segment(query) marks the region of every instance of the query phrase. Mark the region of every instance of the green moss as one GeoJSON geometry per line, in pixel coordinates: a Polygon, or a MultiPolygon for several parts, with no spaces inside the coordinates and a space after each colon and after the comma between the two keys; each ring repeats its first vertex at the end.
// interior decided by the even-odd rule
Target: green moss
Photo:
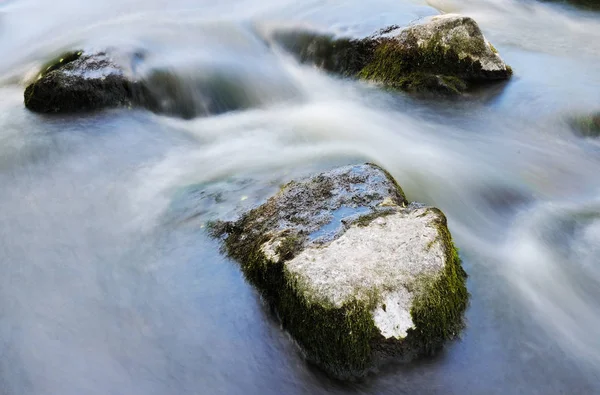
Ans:
{"type": "MultiPolygon", "coordinates": [[[[267,259],[260,247],[270,238],[266,236],[253,237],[245,226],[251,221],[254,225],[257,218],[264,218],[266,208],[259,208],[250,212],[235,224],[225,229],[222,225],[217,227],[221,232],[226,230],[230,233],[224,243],[230,256],[240,262],[244,275],[262,294],[279,317],[283,325],[302,347],[308,359],[316,363],[337,377],[346,377],[362,373],[371,366],[373,355],[378,352],[395,354],[396,350],[415,356],[436,352],[448,340],[454,338],[464,326],[463,315],[468,299],[465,282],[466,276],[448,230],[445,217],[439,210],[435,209],[440,218],[436,225],[439,231],[440,242],[445,246],[446,264],[444,271],[438,278],[419,281],[414,290],[416,294],[411,313],[416,329],[409,330],[406,340],[400,343],[391,343],[380,336],[372,317],[372,310],[380,298],[373,294],[365,301],[352,300],[341,307],[331,306],[310,298],[303,285],[292,275],[286,272],[284,263],[296,255],[305,239],[302,235],[288,233],[275,252],[280,256],[277,262],[267,259]]],[[[391,210],[365,215],[359,221],[369,222],[379,216],[395,212],[391,210]]]]}
{"type": "Polygon", "coordinates": [[[38,81],[51,72],[57,70],[74,61],[81,57],[84,51],[77,50],[75,51],[70,51],[63,53],[47,62],[40,68],[40,72],[38,73],[36,81],[33,81],[26,89],[24,93],[24,102],[29,109],[31,100],[35,101],[37,82],[38,81]]]}
{"type": "MultiPolygon", "coordinates": [[[[429,39],[425,45],[419,45],[417,38],[413,35],[407,33],[401,40],[385,38],[380,39],[371,59],[357,74],[358,78],[382,83],[390,87],[410,92],[434,92],[451,95],[457,95],[463,93],[472,85],[477,85],[479,80],[507,78],[512,74],[512,70],[508,68],[503,72],[490,72],[483,69],[479,60],[473,60],[468,56],[460,56],[461,53],[480,55],[486,51],[485,42],[477,40],[462,39],[455,35],[449,45],[442,45],[441,33],[436,35],[429,39]]],[[[478,30],[476,25],[470,27],[478,30]]]]}
{"type": "Polygon", "coordinates": [[[279,32],[275,35],[275,39],[285,48],[298,56],[301,62],[311,62],[326,70],[348,76],[354,76],[368,61],[371,57],[373,49],[373,44],[372,40],[364,40],[345,38],[336,38],[331,35],[325,35],[312,32],[292,32],[279,32]]]}
{"type": "Polygon", "coordinates": [[[436,223],[442,243],[445,247],[446,263],[443,273],[436,279],[423,280],[419,285],[419,289],[411,310],[411,315],[416,328],[408,331],[411,341],[427,354],[435,352],[448,340],[456,337],[464,326],[463,315],[468,303],[469,294],[466,288],[466,274],[462,268],[460,258],[447,227],[445,215],[436,209],[430,209],[437,211],[441,219],[436,223]]]}
{"type": "Polygon", "coordinates": [[[494,54],[498,54],[498,52],[496,48],[490,43],[488,43],[489,47],[494,54]]]}
{"type": "Polygon", "coordinates": [[[207,221],[205,225],[209,235],[214,238],[220,238],[225,236],[231,231],[232,227],[231,222],[216,220],[218,221],[207,221]]]}
{"type": "Polygon", "coordinates": [[[596,0],[566,0],[569,2],[578,6],[592,10],[600,10],[600,3],[596,0]]]}
{"type": "Polygon", "coordinates": [[[363,301],[351,301],[346,303],[340,308],[310,302],[302,296],[302,292],[292,280],[285,284],[275,302],[275,306],[282,320],[283,324],[305,350],[307,357],[337,376],[345,376],[355,374],[369,368],[372,362],[372,343],[378,334],[377,330],[373,321],[371,311],[373,306],[363,301]]]}
{"type": "Polygon", "coordinates": [[[292,259],[298,252],[302,246],[303,242],[303,238],[297,235],[291,235],[284,238],[281,243],[276,250],[276,254],[279,256],[281,261],[286,261],[292,259]]]}
{"type": "Polygon", "coordinates": [[[442,46],[437,44],[435,37],[425,46],[400,44],[395,41],[387,39],[382,41],[375,51],[372,61],[363,68],[358,74],[358,78],[379,82],[391,87],[412,92],[436,92],[448,94],[459,94],[467,90],[467,84],[462,78],[458,77],[468,71],[476,74],[481,72],[481,64],[477,62],[471,62],[468,58],[460,59],[455,51],[446,49],[442,46]]]}
{"type": "Polygon", "coordinates": [[[259,208],[246,215],[236,227],[229,228],[230,233],[225,242],[226,249],[230,256],[240,262],[245,277],[258,289],[278,315],[283,325],[302,347],[308,359],[318,364],[336,376],[346,376],[365,369],[370,365],[372,355],[371,344],[377,333],[370,311],[372,307],[369,303],[354,301],[348,302],[340,308],[314,303],[306,298],[300,284],[289,275],[285,274],[284,262],[294,257],[303,241],[302,235],[288,234],[276,251],[279,255],[279,261],[275,262],[267,259],[260,247],[269,239],[263,236],[255,238],[241,233],[244,222],[253,220],[257,215],[261,215],[259,208]]]}
{"type": "MultiPolygon", "coordinates": [[[[442,29],[447,33],[454,29],[458,28],[462,31],[466,31],[466,35],[459,32],[452,34],[446,35],[443,37],[447,40],[447,45],[459,53],[466,53],[478,56],[484,55],[488,49],[486,42],[482,37],[482,33],[478,25],[472,18],[466,17],[461,17],[445,22],[442,29]]],[[[433,37],[433,39],[436,44],[442,41],[443,32],[437,32],[433,37]]]]}
{"type": "Polygon", "coordinates": [[[396,211],[394,210],[380,210],[364,215],[360,216],[354,223],[355,224],[359,227],[364,227],[368,226],[371,222],[377,218],[383,217],[396,213],[396,211]]]}
{"type": "MultiPolygon", "coordinates": [[[[410,358],[433,352],[442,346],[446,340],[453,338],[463,326],[462,315],[466,307],[468,296],[465,285],[465,274],[460,265],[460,260],[446,225],[445,216],[436,208],[439,219],[435,224],[439,230],[439,241],[445,246],[446,264],[443,274],[434,279],[430,278],[417,282],[411,292],[415,292],[415,300],[411,312],[416,329],[411,330],[403,341],[383,338],[375,326],[372,314],[374,307],[382,302],[377,290],[367,296],[357,297],[337,307],[315,295],[308,284],[303,284],[301,277],[287,271],[285,263],[295,257],[307,241],[309,231],[292,228],[280,234],[282,196],[278,195],[258,208],[251,210],[234,223],[212,223],[210,229],[214,236],[228,235],[224,240],[224,247],[229,256],[238,261],[247,280],[258,289],[271,308],[276,312],[283,325],[304,350],[306,357],[337,377],[359,376],[372,367],[374,357],[397,356],[410,358]],[[277,258],[268,259],[262,249],[264,244],[271,241],[274,236],[280,241],[275,251],[277,258]]],[[[330,187],[321,187],[325,180],[316,176],[314,182],[303,184],[311,189],[309,195],[303,189],[302,198],[318,199],[321,194],[331,194],[330,187]]],[[[357,220],[358,226],[365,226],[375,218],[397,212],[395,209],[384,209],[362,216],[357,220]]],[[[407,204],[403,192],[388,172],[385,176],[397,187],[397,204],[407,204]]],[[[289,189],[285,192],[295,196],[294,184],[288,184],[289,189]]],[[[286,221],[292,221],[288,216],[284,216],[286,221]]]]}
{"type": "Polygon", "coordinates": [[[59,69],[67,64],[72,62],[80,58],[83,53],[84,52],[80,50],[66,52],[60,55],[46,63],[42,66],[38,78],[41,78],[47,74],[55,70],[59,69]]]}
{"type": "Polygon", "coordinates": [[[600,137],[600,113],[593,115],[587,115],[577,116],[570,120],[570,124],[577,134],[583,137],[600,137]]]}
{"type": "Polygon", "coordinates": [[[589,10],[600,10],[600,2],[597,1],[599,0],[544,0],[542,1],[555,2],[565,3],[568,4],[572,4],[581,8],[589,10]]]}
{"type": "MultiPolygon", "coordinates": [[[[477,80],[504,79],[510,77],[512,70],[492,71],[483,70],[480,62],[469,56],[459,56],[465,53],[480,57],[491,50],[497,53],[495,48],[481,39],[481,33],[476,23],[471,20],[456,19],[455,24],[468,30],[469,37],[463,37],[458,34],[449,37],[450,42],[442,41],[442,31],[427,40],[426,45],[420,45],[415,33],[410,31],[402,33],[400,38],[392,38],[376,34],[364,39],[336,38],[330,35],[323,35],[307,32],[279,32],[275,37],[285,48],[296,54],[301,62],[311,62],[328,71],[384,84],[390,88],[413,92],[433,92],[451,95],[457,95],[465,92],[470,85],[476,85],[477,80]]],[[[446,26],[449,30],[453,26],[446,26]]]]}
{"type": "Polygon", "coordinates": [[[404,75],[408,72],[408,66],[403,56],[403,52],[394,41],[386,39],[382,41],[375,51],[374,56],[367,65],[360,70],[358,74],[359,78],[377,81],[390,84],[395,82],[398,77],[404,75]]]}

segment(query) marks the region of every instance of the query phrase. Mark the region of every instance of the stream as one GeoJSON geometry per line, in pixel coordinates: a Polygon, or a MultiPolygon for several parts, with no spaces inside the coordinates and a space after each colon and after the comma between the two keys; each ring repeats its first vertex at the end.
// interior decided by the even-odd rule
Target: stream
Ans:
{"type": "Polygon", "coordinates": [[[0,181],[0,395],[207,394],[285,395],[306,394],[489,394],[600,394],[600,139],[578,137],[571,128],[568,117],[600,111],[600,13],[535,0],[310,0],[302,2],[287,0],[102,0],[6,0],[0,2],[0,181]],[[414,363],[385,367],[377,374],[355,382],[337,382],[307,363],[241,273],[238,265],[221,253],[219,242],[207,235],[206,221],[234,218],[262,202],[290,180],[343,164],[378,162],[396,178],[409,199],[442,208],[464,263],[471,297],[465,332],[438,355],[414,363]],[[341,35],[364,36],[391,24],[405,25],[443,11],[472,16],[515,73],[512,79],[459,99],[420,99],[360,82],[329,75],[263,43],[262,34],[278,26],[311,26],[341,35]],[[212,76],[231,82],[227,87],[251,104],[245,109],[186,120],[137,109],[114,109],[88,114],[44,116],[27,111],[23,104],[23,90],[42,64],[67,49],[110,47],[145,53],[140,67],[167,69],[193,89],[196,80],[212,76]]]}

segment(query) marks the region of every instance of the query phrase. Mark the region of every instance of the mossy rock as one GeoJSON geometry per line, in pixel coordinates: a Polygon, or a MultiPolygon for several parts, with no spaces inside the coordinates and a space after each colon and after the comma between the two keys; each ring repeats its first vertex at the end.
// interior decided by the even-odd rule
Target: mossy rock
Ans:
{"type": "Polygon", "coordinates": [[[568,2],[577,6],[592,10],[600,10],[600,1],[596,0],[568,0],[568,2]]]}
{"type": "Polygon", "coordinates": [[[600,11],[600,1],[596,0],[544,0],[542,1],[549,2],[555,2],[573,5],[584,9],[596,11],[600,11]]]}
{"type": "Polygon", "coordinates": [[[468,299],[464,272],[442,212],[435,208],[408,203],[401,189],[389,173],[372,164],[339,168],[304,180],[289,183],[263,205],[244,214],[238,221],[213,224],[214,235],[223,235],[226,253],[239,262],[246,277],[262,294],[308,359],[338,378],[362,376],[373,368],[392,359],[406,361],[436,352],[449,340],[457,336],[463,325],[463,315],[468,299]]]}
{"type": "Polygon", "coordinates": [[[65,53],[43,66],[36,80],[27,87],[24,94],[24,102],[26,107],[33,111],[43,113],[68,113],[94,110],[112,107],[131,105],[134,85],[124,74],[123,70],[104,52],[88,54],[81,51],[73,51],[65,53]]]}
{"type": "Polygon", "coordinates": [[[469,17],[453,14],[447,14],[430,18],[424,22],[401,30],[396,26],[392,26],[364,39],[336,38],[330,35],[311,32],[282,31],[275,33],[274,38],[286,49],[298,55],[300,61],[313,63],[325,70],[383,84],[389,87],[411,92],[432,92],[450,95],[457,95],[488,82],[509,79],[513,70],[503,62],[495,48],[486,39],[475,21],[469,17]]]}
{"type": "Polygon", "coordinates": [[[583,137],[600,137],[600,113],[596,113],[598,114],[576,116],[569,121],[571,125],[577,134],[583,137]]]}
{"type": "Polygon", "coordinates": [[[41,70],[38,76],[38,79],[53,71],[58,69],[80,58],[83,54],[83,50],[77,50],[65,52],[44,64],[41,68],[41,70]]]}
{"type": "Polygon", "coordinates": [[[139,84],[143,87],[137,91],[141,93],[136,99],[137,103],[156,113],[169,115],[187,119],[214,114],[249,108],[256,104],[252,97],[243,89],[243,82],[234,76],[216,72],[207,72],[202,77],[192,78],[186,75],[181,76],[171,70],[163,69],[157,69],[147,72],[139,84]]]}
{"type": "MultiPolygon", "coordinates": [[[[83,112],[118,107],[141,107],[157,113],[186,119],[251,107],[254,103],[240,87],[240,81],[216,72],[195,80],[183,77],[168,69],[155,69],[142,73],[125,72],[125,68],[114,60],[109,52],[88,52],[79,50],[64,53],[42,66],[37,78],[26,89],[24,95],[25,106],[30,110],[41,113],[68,113],[83,112]]],[[[138,60],[139,54],[135,54],[132,63],[138,60]]]]}

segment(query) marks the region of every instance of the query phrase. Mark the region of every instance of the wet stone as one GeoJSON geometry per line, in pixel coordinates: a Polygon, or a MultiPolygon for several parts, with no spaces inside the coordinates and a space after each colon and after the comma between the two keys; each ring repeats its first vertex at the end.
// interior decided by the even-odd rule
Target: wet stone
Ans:
{"type": "Polygon", "coordinates": [[[280,30],[273,34],[274,41],[298,57],[301,62],[314,64],[328,71],[381,84],[385,86],[415,93],[434,93],[446,95],[458,95],[490,82],[509,79],[513,71],[502,59],[495,48],[486,39],[476,22],[472,18],[455,14],[446,14],[429,18],[420,23],[404,28],[392,26],[365,38],[343,38],[311,31],[280,30]]]}
{"type": "Polygon", "coordinates": [[[43,113],[73,112],[88,111],[111,107],[132,105],[134,82],[129,80],[124,74],[123,69],[115,63],[111,59],[105,52],[86,54],[81,50],[64,54],[52,63],[43,68],[35,81],[26,88],[24,95],[25,106],[32,111],[43,113]]]}
{"type": "Polygon", "coordinates": [[[109,52],[75,51],[65,53],[43,66],[35,81],[28,85],[24,93],[24,104],[29,110],[40,113],[77,113],[119,107],[138,107],[147,109],[155,113],[187,119],[252,107],[254,104],[240,88],[241,82],[231,77],[217,73],[196,79],[184,78],[172,70],[151,70],[145,73],[136,72],[136,65],[143,61],[143,54],[138,53],[128,56],[120,54],[118,63],[109,52]]]}
{"type": "Polygon", "coordinates": [[[388,173],[376,165],[366,164],[339,168],[303,180],[290,182],[264,204],[246,213],[238,221],[213,224],[214,235],[222,235],[226,252],[240,263],[246,278],[260,291],[307,358],[338,378],[360,377],[388,360],[406,361],[436,352],[449,340],[456,337],[463,325],[463,314],[468,297],[465,285],[465,274],[448,230],[444,214],[436,208],[408,202],[399,186],[388,173]]]}

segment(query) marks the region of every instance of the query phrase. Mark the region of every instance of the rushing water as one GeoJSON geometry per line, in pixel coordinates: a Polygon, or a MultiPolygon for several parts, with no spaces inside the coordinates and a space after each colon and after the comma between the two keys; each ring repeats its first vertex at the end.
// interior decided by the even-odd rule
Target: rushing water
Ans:
{"type": "Polygon", "coordinates": [[[569,127],[568,116],[600,109],[600,15],[556,4],[522,0],[390,0],[355,1],[227,0],[109,0],[94,2],[76,0],[13,0],[0,3],[0,188],[0,394],[54,394],[600,394],[600,140],[578,138],[569,127]],[[243,278],[236,263],[224,257],[203,229],[206,220],[232,217],[259,203],[292,178],[338,165],[365,161],[379,162],[397,178],[410,200],[433,204],[444,210],[464,261],[472,296],[466,332],[440,355],[414,364],[389,367],[363,381],[344,384],[331,380],[307,364],[243,278]],[[323,74],[264,44],[260,34],[275,26],[310,25],[343,34],[363,35],[390,24],[404,24],[440,12],[458,12],[473,16],[516,74],[511,81],[458,101],[425,101],[323,74]],[[184,121],[139,110],[120,109],[79,116],[39,116],[23,109],[23,87],[41,64],[64,49],[108,47],[146,52],[144,67],[169,69],[190,85],[208,75],[229,81],[253,105],[250,109],[184,121]]]}

